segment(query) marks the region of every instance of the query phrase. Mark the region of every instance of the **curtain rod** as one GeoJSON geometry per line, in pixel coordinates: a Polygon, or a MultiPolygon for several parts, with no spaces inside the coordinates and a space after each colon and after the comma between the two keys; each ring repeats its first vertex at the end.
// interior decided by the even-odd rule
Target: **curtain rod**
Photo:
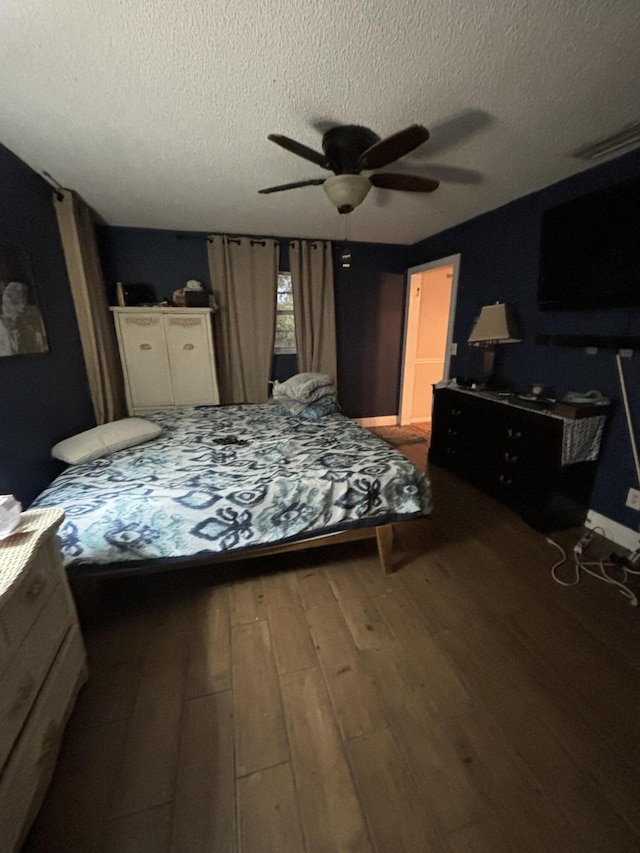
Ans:
{"type": "Polygon", "coordinates": [[[245,235],[231,236],[216,232],[211,232],[211,234],[204,235],[200,234],[176,233],[175,236],[177,240],[205,240],[211,243],[211,236],[217,236],[226,237],[229,242],[240,243],[241,239],[246,239],[250,240],[251,244],[258,244],[265,245],[266,241],[272,240],[279,245],[288,244],[291,246],[295,240],[303,240],[310,243],[314,247],[320,244],[332,242],[328,240],[304,238],[296,238],[288,239],[269,236],[260,237],[253,235],[245,235]]]}
{"type": "Polygon", "coordinates": [[[49,172],[43,170],[42,174],[50,185],[55,189],[56,198],[60,201],[64,198],[63,192],[72,192],[67,188],[63,187],[49,172]]]}

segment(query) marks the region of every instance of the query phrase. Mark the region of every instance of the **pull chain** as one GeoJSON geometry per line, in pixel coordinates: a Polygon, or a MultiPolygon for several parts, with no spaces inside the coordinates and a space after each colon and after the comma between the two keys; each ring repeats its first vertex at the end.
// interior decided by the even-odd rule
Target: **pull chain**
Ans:
{"type": "Polygon", "coordinates": [[[350,214],[345,214],[345,244],[341,256],[341,264],[342,268],[349,269],[351,265],[351,251],[349,245],[350,219],[350,214]]]}

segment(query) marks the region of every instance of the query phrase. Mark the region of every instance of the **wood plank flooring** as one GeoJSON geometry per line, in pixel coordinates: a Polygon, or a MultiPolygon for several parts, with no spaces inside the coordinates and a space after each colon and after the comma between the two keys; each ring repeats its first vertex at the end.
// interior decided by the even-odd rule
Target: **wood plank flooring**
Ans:
{"type": "MultiPolygon", "coordinates": [[[[49,853],[269,853],[387,853],[443,851],[621,853],[640,850],[640,618],[616,590],[589,578],[571,589],[553,584],[549,571],[558,553],[508,510],[444,471],[432,470],[435,509],[432,518],[403,527],[396,536],[394,575],[382,574],[373,540],[205,570],[88,583],[75,589],[89,654],[90,677],[70,721],[54,780],[24,849],[49,853]]],[[[402,449],[417,465],[425,465],[426,444],[414,444],[402,449]]],[[[565,531],[556,538],[570,548],[580,531],[565,531]]]]}

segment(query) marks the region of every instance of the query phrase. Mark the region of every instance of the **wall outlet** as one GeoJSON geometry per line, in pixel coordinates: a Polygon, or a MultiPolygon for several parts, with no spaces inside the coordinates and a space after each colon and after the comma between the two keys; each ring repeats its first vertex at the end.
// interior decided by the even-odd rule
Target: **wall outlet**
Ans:
{"type": "Polygon", "coordinates": [[[627,497],[626,502],[626,506],[636,510],[640,511],[640,489],[629,488],[627,497]]]}

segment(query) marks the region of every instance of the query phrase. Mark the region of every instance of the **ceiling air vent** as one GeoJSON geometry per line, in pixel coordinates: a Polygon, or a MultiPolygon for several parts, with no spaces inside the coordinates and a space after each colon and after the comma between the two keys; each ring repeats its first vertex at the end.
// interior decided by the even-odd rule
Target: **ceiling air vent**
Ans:
{"type": "Polygon", "coordinates": [[[608,137],[597,142],[589,144],[573,152],[571,156],[581,159],[588,160],[595,160],[600,159],[609,155],[640,144],[640,120],[627,125],[615,134],[608,137]]]}

